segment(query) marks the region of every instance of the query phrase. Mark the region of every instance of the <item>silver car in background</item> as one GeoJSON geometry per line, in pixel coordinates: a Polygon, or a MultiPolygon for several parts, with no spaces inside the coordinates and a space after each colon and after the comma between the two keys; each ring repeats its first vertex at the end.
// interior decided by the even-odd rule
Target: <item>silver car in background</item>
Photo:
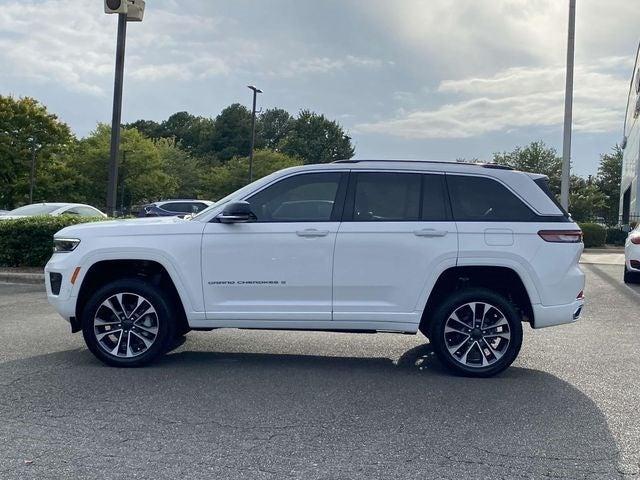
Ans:
{"type": "Polygon", "coordinates": [[[108,216],[96,208],[86,204],[70,203],[36,203],[19,207],[0,216],[0,221],[4,220],[21,218],[33,216],[46,215],[52,216],[67,215],[73,215],[81,217],[106,217],[108,216]]]}

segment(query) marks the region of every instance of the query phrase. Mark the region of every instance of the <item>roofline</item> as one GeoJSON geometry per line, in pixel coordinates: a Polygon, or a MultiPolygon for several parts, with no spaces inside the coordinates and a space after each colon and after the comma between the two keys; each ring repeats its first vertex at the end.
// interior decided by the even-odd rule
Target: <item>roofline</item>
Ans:
{"type": "Polygon", "coordinates": [[[636,50],[636,54],[634,64],[630,81],[630,85],[628,94],[623,125],[623,139],[626,138],[626,131],[628,114],[629,112],[630,100],[633,89],[634,88],[633,81],[636,75],[636,70],[638,67],[638,61],[640,54],[640,41],[636,50]]]}
{"type": "Polygon", "coordinates": [[[513,170],[513,168],[503,165],[492,163],[481,163],[461,162],[447,161],[425,160],[368,160],[364,159],[360,160],[356,159],[347,159],[345,160],[339,160],[332,162],[337,164],[346,163],[403,163],[436,164],[444,164],[460,166],[468,166],[506,170],[513,170]]]}

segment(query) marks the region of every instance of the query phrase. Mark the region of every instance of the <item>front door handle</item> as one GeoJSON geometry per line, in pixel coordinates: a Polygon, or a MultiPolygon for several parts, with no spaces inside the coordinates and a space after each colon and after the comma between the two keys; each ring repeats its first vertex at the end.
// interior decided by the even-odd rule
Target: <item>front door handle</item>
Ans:
{"type": "Polygon", "coordinates": [[[414,235],[421,237],[441,237],[445,236],[448,232],[446,230],[426,229],[423,229],[414,231],[414,235]]]}
{"type": "Polygon", "coordinates": [[[325,230],[310,229],[306,229],[301,231],[297,231],[296,234],[301,237],[323,237],[328,235],[329,231],[325,230]]]}

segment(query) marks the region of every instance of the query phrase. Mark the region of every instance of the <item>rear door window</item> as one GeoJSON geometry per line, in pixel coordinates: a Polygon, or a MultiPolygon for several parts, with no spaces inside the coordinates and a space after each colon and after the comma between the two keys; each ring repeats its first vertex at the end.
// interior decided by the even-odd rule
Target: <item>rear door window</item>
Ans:
{"type": "Polygon", "coordinates": [[[353,221],[419,221],[420,215],[421,175],[412,173],[365,172],[357,174],[353,215],[353,221]]]}
{"type": "Polygon", "coordinates": [[[164,210],[171,212],[180,213],[193,213],[193,208],[191,202],[171,202],[159,206],[164,210]]]}
{"type": "Polygon", "coordinates": [[[447,180],[454,219],[458,221],[488,221],[497,222],[530,221],[535,218],[534,212],[521,200],[513,193],[498,181],[484,177],[453,175],[447,174],[447,180]]]}

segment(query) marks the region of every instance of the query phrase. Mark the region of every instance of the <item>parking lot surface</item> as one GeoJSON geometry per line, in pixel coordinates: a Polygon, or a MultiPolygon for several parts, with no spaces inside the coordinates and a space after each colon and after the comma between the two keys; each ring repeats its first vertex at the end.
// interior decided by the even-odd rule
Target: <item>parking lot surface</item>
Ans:
{"type": "Polygon", "coordinates": [[[0,478],[127,478],[290,478],[313,479],[393,478],[414,479],[554,478],[579,479],[640,478],[640,288],[623,285],[621,265],[593,263],[582,265],[587,275],[587,305],[582,319],[576,324],[536,331],[526,328],[522,353],[512,368],[492,379],[472,379],[450,376],[434,358],[423,336],[380,335],[226,330],[188,334],[186,342],[158,363],[144,369],[116,369],[103,366],[85,348],[80,334],[74,335],[46,302],[41,286],[0,285],[0,478]]]}

